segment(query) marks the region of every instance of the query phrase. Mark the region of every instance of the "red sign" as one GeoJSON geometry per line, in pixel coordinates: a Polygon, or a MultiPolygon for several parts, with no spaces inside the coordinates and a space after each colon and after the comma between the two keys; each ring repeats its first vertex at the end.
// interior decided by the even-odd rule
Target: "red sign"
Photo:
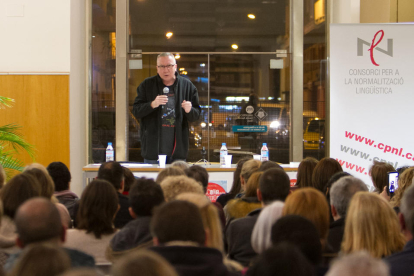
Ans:
{"type": "Polygon", "coordinates": [[[224,189],[224,188],[219,185],[215,183],[208,183],[207,191],[206,195],[208,196],[211,201],[212,202],[216,202],[216,201],[220,194],[226,193],[224,189]]]}

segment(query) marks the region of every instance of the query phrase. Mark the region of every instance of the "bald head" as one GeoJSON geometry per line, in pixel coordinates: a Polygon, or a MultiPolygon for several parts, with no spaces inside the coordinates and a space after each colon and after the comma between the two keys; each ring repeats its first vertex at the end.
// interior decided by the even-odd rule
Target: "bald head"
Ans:
{"type": "Polygon", "coordinates": [[[51,201],[44,198],[35,198],[28,200],[18,208],[15,218],[15,222],[19,239],[23,247],[31,243],[51,240],[56,239],[60,239],[64,230],[61,220],[59,212],[55,205],[51,201]]]}

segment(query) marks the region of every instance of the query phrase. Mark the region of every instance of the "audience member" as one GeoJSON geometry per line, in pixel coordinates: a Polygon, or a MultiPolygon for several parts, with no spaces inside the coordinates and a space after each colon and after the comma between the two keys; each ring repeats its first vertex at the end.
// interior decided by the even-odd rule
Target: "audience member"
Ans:
{"type": "Polygon", "coordinates": [[[97,264],[109,263],[105,257],[105,250],[116,231],[113,225],[114,218],[118,209],[118,195],[112,184],[104,180],[97,179],[91,182],[85,189],[80,200],[77,221],[77,229],[68,229],[67,236],[66,246],[83,251],[91,255],[95,258],[97,264]]]}
{"type": "Polygon", "coordinates": [[[126,256],[113,266],[111,275],[116,276],[135,276],[139,271],[139,275],[152,276],[179,276],[175,270],[164,258],[157,254],[153,252],[148,250],[143,249],[133,253],[126,256]]]}
{"type": "Polygon", "coordinates": [[[327,248],[326,244],[326,240],[328,235],[329,227],[329,207],[325,197],[320,191],[310,187],[299,189],[287,197],[283,211],[283,216],[288,215],[299,215],[309,220],[314,224],[317,229],[320,236],[320,241],[323,249],[329,252],[329,248],[327,248]]]}
{"type": "Polygon", "coordinates": [[[327,190],[327,184],[330,179],[335,173],[343,171],[341,166],[338,161],[332,158],[329,158],[325,157],[318,162],[314,169],[312,176],[312,186],[325,194],[326,194],[327,190]]]}
{"type": "Polygon", "coordinates": [[[330,206],[334,221],[330,226],[327,242],[335,253],[339,252],[340,250],[344,232],[345,220],[349,204],[354,194],[360,191],[368,191],[367,187],[360,179],[350,176],[346,176],[333,183],[332,187],[330,190],[330,206]]]}
{"type": "Polygon", "coordinates": [[[58,200],[62,204],[66,207],[69,212],[71,219],[74,220],[75,218],[74,207],[76,203],[79,199],[77,195],[70,190],[71,174],[69,170],[65,164],[61,162],[51,162],[46,169],[54,182],[55,190],[54,195],[58,200]]]}
{"type": "MultiPolygon", "coordinates": [[[[385,262],[377,258],[372,257],[370,254],[364,251],[360,251],[352,254],[346,255],[334,261],[331,267],[326,275],[329,276],[389,276],[389,269],[385,262]]],[[[401,274],[395,274],[398,275],[403,275],[401,274]]]]}
{"type": "MultiPolygon", "coordinates": [[[[44,198],[34,198],[28,200],[21,205],[16,213],[15,222],[18,236],[16,242],[20,248],[24,248],[29,245],[41,242],[46,242],[55,244],[60,246],[64,243],[66,235],[66,230],[61,221],[59,212],[55,204],[44,198]]],[[[95,267],[95,262],[92,256],[77,250],[66,248],[64,248],[65,252],[68,253],[71,263],[71,267],[95,267]]],[[[10,255],[5,266],[6,272],[11,270],[21,254],[19,251],[18,253],[10,255]]]]}
{"type": "Polygon", "coordinates": [[[237,194],[241,193],[241,186],[240,175],[242,167],[246,161],[250,160],[252,158],[243,158],[243,159],[238,160],[235,172],[233,174],[233,183],[229,193],[223,194],[218,197],[216,201],[217,202],[221,204],[223,208],[224,208],[229,200],[234,198],[237,194]]]}
{"type": "Polygon", "coordinates": [[[0,230],[0,247],[2,251],[10,254],[18,251],[19,249],[16,245],[16,240],[17,236],[14,218],[18,208],[27,200],[31,198],[40,196],[40,185],[34,177],[25,173],[21,173],[13,177],[0,191],[0,199],[3,205],[4,215],[1,219],[0,230]]]}
{"type": "Polygon", "coordinates": [[[265,171],[268,169],[275,168],[283,169],[279,164],[273,161],[269,160],[268,161],[264,161],[260,166],[258,171],[264,172],[265,171]]]}
{"type": "Polygon", "coordinates": [[[196,165],[194,165],[184,170],[185,174],[189,177],[194,179],[200,183],[202,186],[205,194],[207,191],[207,189],[209,180],[209,176],[207,170],[203,167],[196,165]]]}
{"type": "Polygon", "coordinates": [[[179,167],[178,167],[171,166],[164,169],[159,172],[156,179],[156,183],[161,184],[161,183],[166,177],[171,176],[176,176],[185,175],[185,174],[184,170],[179,167]]]}
{"type": "MultiPolygon", "coordinates": [[[[229,224],[225,232],[225,248],[227,249],[228,257],[239,262],[244,266],[248,266],[250,262],[257,254],[252,248],[251,239],[253,230],[262,209],[256,209],[248,214],[245,218],[236,219],[229,224]]],[[[284,170],[278,169],[269,169],[264,172],[260,179],[259,186],[257,193],[258,200],[261,201],[261,205],[264,206],[270,205],[273,201],[284,201],[290,192],[290,179],[284,170]]]]}
{"type": "Polygon", "coordinates": [[[271,230],[274,223],[282,216],[282,211],[285,204],[281,201],[276,201],[263,208],[254,226],[253,231],[251,237],[251,243],[252,247],[256,253],[260,254],[272,246],[271,237],[271,230]]]}
{"type": "Polygon", "coordinates": [[[257,197],[257,192],[259,185],[259,181],[261,176],[264,172],[254,172],[249,178],[244,188],[244,194],[241,198],[237,198],[230,200],[226,206],[225,212],[227,224],[231,220],[240,218],[245,217],[251,212],[257,209],[261,208],[261,204],[257,197]]]}
{"type": "Polygon", "coordinates": [[[191,276],[195,275],[206,276],[210,275],[213,276],[238,275],[229,272],[223,262],[223,255],[219,250],[205,246],[208,242],[208,235],[206,235],[201,215],[199,209],[193,204],[189,202],[176,200],[168,202],[157,209],[151,222],[151,230],[156,247],[150,248],[168,260],[177,271],[180,276],[191,276]]]}
{"type": "Polygon", "coordinates": [[[71,263],[70,259],[67,253],[60,247],[55,244],[41,243],[37,244],[29,245],[23,250],[19,258],[11,271],[8,275],[11,276],[28,276],[26,275],[35,276],[57,276],[66,271],[70,269],[71,263]]]}
{"type": "Polygon", "coordinates": [[[114,222],[115,228],[121,228],[127,224],[132,218],[129,212],[129,201],[128,197],[122,194],[124,187],[124,172],[122,166],[117,162],[114,161],[110,162],[106,162],[101,165],[99,169],[97,178],[100,179],[105,180],[109,182],[114,186],[116,191],[117,191],[119,204],[120,206],[118,213],[116,215],[114,222]]]}
{"type": "Polygon", "coordinates": [[[150,230],[150,221],[153,213],[153,209],[163,203],[164,203],[164,197],[163,192],[159,184],[155,183],[154,179],[139,178],[133,186],[131,187],[129,197],[131,207],[129,209],[131,215],[134,219],[122,228],[111,240],[108,249],[107,256],[112,261],[116,261],[120,257],[137,250],[148,247],[153,245],[150,230]]]}
{"type": "Polygon", "coordinates": [[[289,276],[293,275],[298,276],[311,276],[315,275],[313,267],[296,246],[286,242],[283,242],[274,247],[268,249],[260,255],[253,265],[248,269],[246,276],[271,276],[275,275],[282,276],[289,276]]]}
{"type": "MultiPolygon", "coordinates": [[[[402,251],[394,254],[384,259],[390,265],[391,271],[391,276],[410,276],[414,274],[414,243],[413,239],[414,231],[414,185],[412,185],[406,189],[402,197],[400,207],[399,220],[401,228],[407,242],[404,247],[402,251]]],[[[410,171],[406,173],[411,174],[410,171]]]]}
{"type": "Polygon", "coordinates": [[[124,179],[124,190],[122,194],[127,196],[129,195],[129,191],[131,187],[135,182],[135,177],[130,169],[126,167],[123,167],[124,179]]]}
{"type": "Polygon", "coordinates": [[[379,258],[385,257],[402,250],[405,242],[404,237],[400,231],[397,215],[388,203],[377,194],[366,192],[357,192],[352,198],[346,215],[344,236],[341,249],[343,253],[348,254],[358,251],[365,250],[374,257],[379,258]]]}
{"type": "Polygon", "coordinates": [[[253,159],[250,159],[243,164],[240,175],[240,178],[241,192],[235,196],[235,198],[239,198],[243,196],[245,191],[245,184],[246,186],[248,180],[253,173],[258,171],[261,165],[261,161],[253,159]]]}
{"type": "Polygon", "coordinates": [[[165,201],[170,201],[176,198],[180,194],[186,192],[191,192],[200,194],[204,195],[203,189],[201,185],[197,183],[197,181],[184,175],[179,176],[170,176],[165,178],[161,183],[161,187],[164,193],[165,201]]]}
{"type": "Polygon", "coordinates": [[[25,173],[29,174],[35,177],[40,185],[40,196],[48,199],[55,203],[60,213],[63,225],[67,228],[70,228],[72,224],[71,219],[69,212],[66,207],[62,204],[58,202],[57,198],[53,196],[55,188],[54,183],[52,179],[46,169],[42,165],[35,163],[25,168],[25,173]]]}
{"type": "Polygon", "coordinates": [[[297,176],[297,180],[296,185],[300,188],[308,187],[312,187],[312,175],[315,168],[318,162],[318,160],[312,157],[308,157],[303,160],[300,163],[298,167],[297,176]]]}
{"type": "Polygon", "coordinates": [[[406,190],[412,185],[414,178],[414,167],[410,167],[406,169],[405,169],[403,173],[399,175],[398,182],[398,188],[395,192],[394,196],[391,199],[390,203],[391,205],[398,214],[400,212],[400,208],[401,200],[406,190]]]}
{"type": "Polygon", "coordinates": [[[391,165],[387,163],[383,162],[374,161],[372,166],[370,168],[369,173],[371,177],[375,190],[376,193],[380,193],[384,191],[384,189],[386,189],[388,182],[388,172],[396,171],[395,170],[395,168],[391,165]]]}
{"type": "Polygon", "coordinates": [[[190,167],[190,165],[185,161],[181,160],[177,160],[173,162],[172,161],[171,166],[175,167],[179,167],[180,168],[184,171],[190,167]]]}

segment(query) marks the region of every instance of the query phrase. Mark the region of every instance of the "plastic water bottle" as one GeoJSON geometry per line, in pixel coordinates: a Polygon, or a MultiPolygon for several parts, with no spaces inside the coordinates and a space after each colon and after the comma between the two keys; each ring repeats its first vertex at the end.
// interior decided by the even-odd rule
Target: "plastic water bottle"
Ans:
{"type": "Polygon", "coordinates": [[[106,149],[106,162],[114,161],[114,150],[112,144],[112,142],[108,142],[108,145],[106,149]]]}
{"type": "Polygon", "coordinates": [[[270,160],[269,159],[269,151],[267,145],[267,143],[263,143],[263,145],[261,149],[261,160],[262,162],[270,160]]]}
{"type": "Polygon", "coordinates": [[[220,150],[220,164],[221,166],[225,166],[225,157],[228,153],[227,146],[226,148],[226,143],[222,143],[222,146],[220,150]]]}

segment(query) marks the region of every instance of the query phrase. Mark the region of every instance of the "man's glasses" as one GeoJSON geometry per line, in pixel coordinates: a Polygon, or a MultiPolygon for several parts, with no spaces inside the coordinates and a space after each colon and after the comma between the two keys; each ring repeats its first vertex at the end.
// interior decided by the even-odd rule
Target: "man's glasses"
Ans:
{"type": "Polygon", "coordinates": [[[176,65],[174,64],[171,64],[167,65],[161,65],[157,66],[157,68],[161,69],[165,69],[164,68],[170,69],[176,65]]]}

